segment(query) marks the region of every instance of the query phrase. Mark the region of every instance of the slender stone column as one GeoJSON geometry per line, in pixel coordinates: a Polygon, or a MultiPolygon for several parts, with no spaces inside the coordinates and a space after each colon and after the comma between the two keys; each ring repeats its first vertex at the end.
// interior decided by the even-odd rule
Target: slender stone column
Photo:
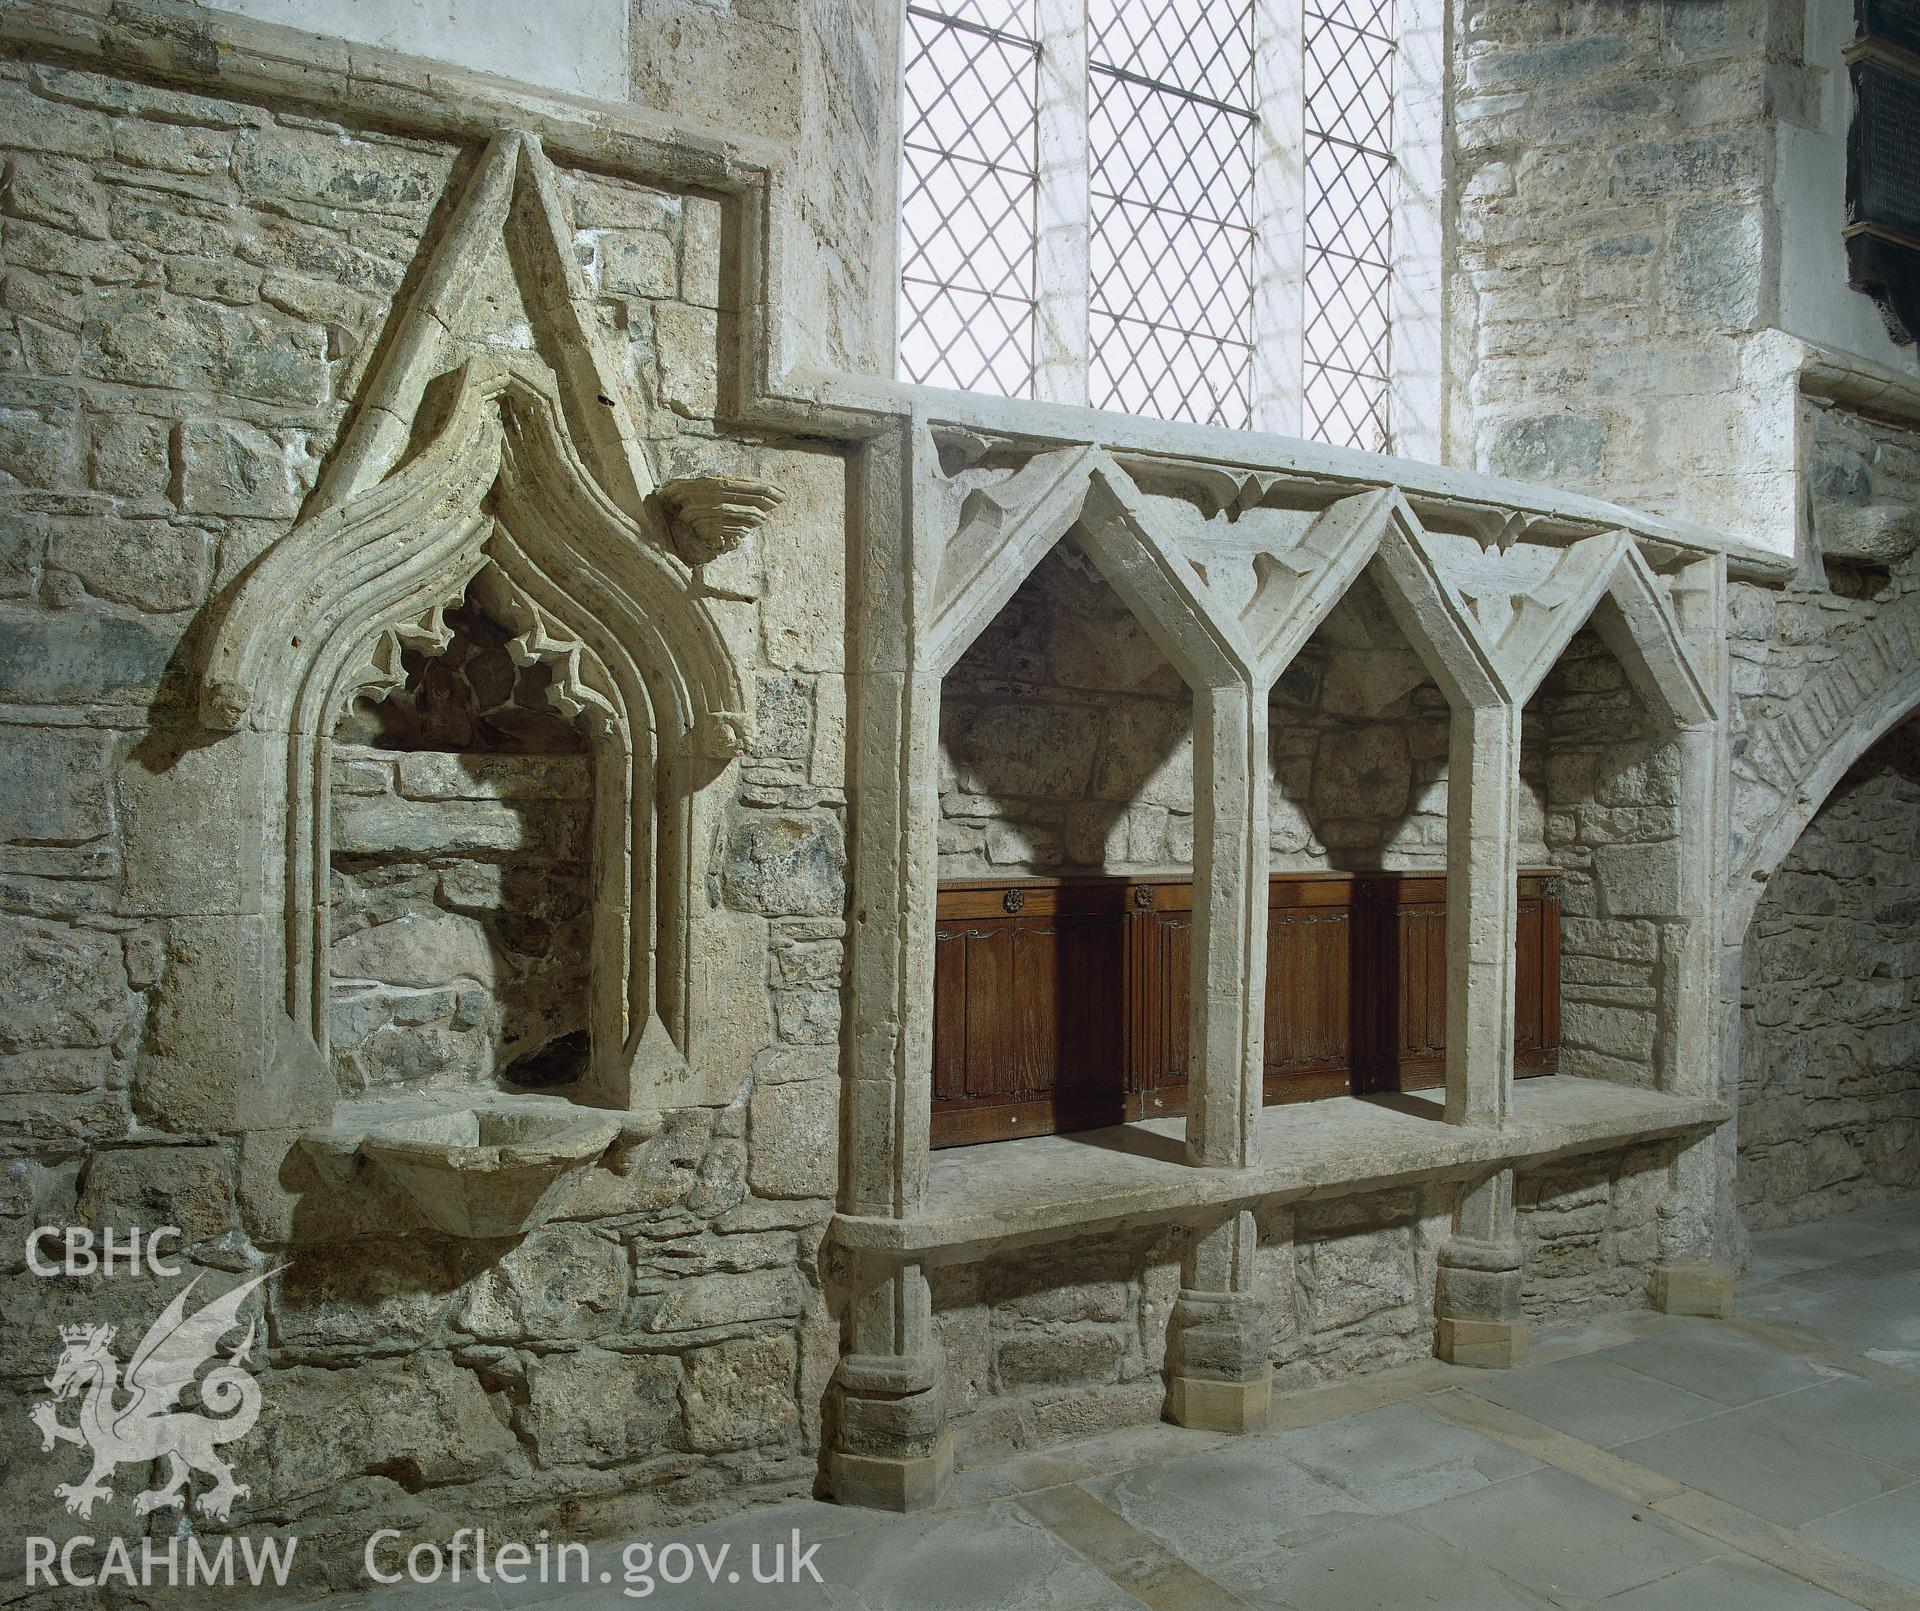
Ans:
{"type": "MultiPolygon", "coordinates": [[[[1663,1003],[1658,1072],[1663,1089],[1690,1096],[1713,1096],[1719,1089],[1723,1072],[1714,1042],[1717,934],[1712,895],[1718,885],[1719,847],[1723,842],[1717,729],[1706,725],[1679,730],[1674,739],[1679,759],[1678,812],[1682,852],[1677,856],[1675,907],[1681,921],[1670,926],[1662,949],[1660,990],[1663,1003]]],[[[1691,1143],[1676,1157],[1658,1219],[1660,1261],[1652,1275],[1651,1296],[1655,1306],[1669,1313],[1706,1316],[1732,1315],[1736,1278],[1730,1250],[1717,1245],[1715,1197],[1722,1184],[1717,1160],[1718,1138],[1710,1135],[1691,1143]]]]}
{"type": "MultiPolygon", "coordinates": [[[[1517,926],[1518,806],[1521,706],[1503,703],[1453,709],[1449,781],[1447,1119],[1452,1123],[1499,1127],[1510,1113],[1513,1084],[1515,946],[1517,926]]],[[[1517,1231],[1512,1170],[1501,1170],[1465,1194],[1456,1212],[1454,1233],[1440,1251],[1436,1347],[1439,1357],[1458,1364],[1511,1369],[1525,1363],[1529,1327],[1520,1307],[1523,1262],[1517,1231]]]]}
{"type": "MultiPolygon", "coordinates": [[[[849,792],[852,809],[851,1025],[844,1087],[840,1208],[848,1214],[906,1216],[919,1211],[927,1185],[929,1137],[933,928],[938,806],[937,727],[941,680],[911,654],[910,455],[903,440],[871,443],[862,460],[862,575],[881,579],[863,592],[857,657],[848,676],[855,738],[849,792]]],[[[934,1504],[952,1472],[952,1438],[947,1426],[943,1360],[932,1338],[930,1287],[922,1267],[866,1256],[853,1260],[845,1350],[836,1373],[829,1407],[828,1481],[837,1500],[896,1511],[934,1504]]]]}
{"type": "Polygon", "coordinates": [[[1271,1415],[1272,1372],[1268,1314],[1265,1301],[1256,1290],[1253,1266],[1258,1237],[1252,1213],[1243,1211],[1194,1234],[1183,1257],[1182,1287],[1175,1305],[1167,1362],[1166,1417],[1183,1426],[1216,1431],[1245,1432],[1263,1429],[1271,1415]]]}
{"type": "Polygon", "coordinates": [[[1529,1326],[1521,1307],[1523,1262],[1517,1227],[1513,1170],[1502,1169],[1466,1193],[1456,1211],[1455,1230],[1440,1252],[1436,1350],[1440,1358],[1456,1364],[1494,1368],[1517,1368],[1526,1362],[1529,1326]]]}
{"type": "Polygon", "coordinates": [[[1446,1116],[1449,1122],[1497,1127],[1505,1121],[1511,1104],[1514,1036],[1514,978],[1517,914],[1518,779],[1521,709],[1515,704],[1453,708],[1448,775],[1448,803],[1446,1116]]]}
{"type": "MultiPolygon", "coordinates": [[[[1262,1091],[1268,865],[1267,703],[1264,693],[1251,684],[1195,691],[1196,747],[1196,900],[1194,944],[1194,1043],[1187,1136],[1189,1157],[1196,1164],[1238,1169],[1249,1162],[1262,1091]]],[[[1271,1412],[1272,1375],[1266,1306],[1254,1285],[1255,1225],[1251,1213],[1239,1212],[1194,1234],[1184,1254],[1182,1288],[1173,1310],[1168,1354],[1166,1414],[1188,1427],[1237,1432],[1263,1428],[1271,1412]]]]}
{"type": "Polygon", "coordinates": [[[1267,705],[1248,684],[1194,690],[1196,896],[1193,926],[1192,1024],[1187,1151],[1194,1164],[1244,1168],[1260,1103],[1264,1029],[1266,913],[1268,861],[1267,705]]]}

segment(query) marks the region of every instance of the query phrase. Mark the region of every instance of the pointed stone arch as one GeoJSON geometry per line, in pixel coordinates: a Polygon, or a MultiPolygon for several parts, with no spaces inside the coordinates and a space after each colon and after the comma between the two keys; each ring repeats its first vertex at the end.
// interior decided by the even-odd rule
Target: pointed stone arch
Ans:
{"type": "Polygon", "coordinates": [[[1257,667],[1267,684],[1275,680],[1363,574],[1372,575],[1409,644],[1456,707],[1497,705],[1502,693],[1486,647],[1465,602],[1434,555],[1418,519],[1398,488],[1380,488],[1343,498],[1319,512],[1293,550],[1256,556],[1257,590],[1240,615],[1257,667]]]}
{"type": "Polygon", "coordinates": [[[1879,741],[1920,709],[1920,667],[1913,667],[1854,711],[1811,760],[1787,807],[1776,814],[1731,869],[1726,936],[1731,945],[1742,945],[1768,883],[1846,774],[1879,741]]]}
{"type": "Polygon", "coordinates": [[[424,445],[390,476],[299,523],[245,575],[216,625],[201,697],[208,726],[257,735],[264,763],[260,822],[280,825],[280,853],[265,856],[267,910],[283,914],[278,962],[288,1017],[325,1052],[329,742],[335,723],[356,697],[381,697],[403,681],[402,650],[438,651],[449,641],[441,614],[471,588],[512,633],[515,659],[555,666],[554,702],[585,728],[595,755],[594,927],[588,1004],[593,1048],[587,1096],[610,1106],[650,1109],[688,1098],[694,913],[702,903],[693,868],[696,800],[744,744],[745,698],[738,671],[686,565],[612,498],[572,434],[557,379],[535,360],[472,358],[421,396],[424,445]]]}
{"type": "Polygon", "coordinates": [[[470,349],[485,344],[489,293],[503,265],[526,314],[526,333],[556,382],[552,388],[574,440],[586,445],[604,490],[628,515],[639,518],[656,483],[619,369],[605,348],[577,256],[555,172],[535,134],[507,129],[491,140],[407,302],[397,311],[354,411],[320,476],[309,514],[335,506],[383,480],[406,455],[428,389],[470,349]]]}
{"type": "Polygon", "coordinates": [[[245,572],[213,620],[200,703],[207,727],[244,735],[259,779],[260,880],[269,936],[261,963],[297,1043],[325,1052],[330,737],[339,715],[358,697],[382,698],[405,680],[404,651],[437,654],[450,642],[442,612],[469,594],[510,633],[512,656],[552,667],[552,702],[587,735],[594,757],[593,930],[587,995],[592,1054],[582,1099],[632,1110],[714,1098],[688,1071],[701,1034],[695,1000],[696,932],[707,902],[693,868],[717,777],[744,745],[747,701],[739,671],[698,581],[701,556],[675,547],[686,535],[661,509],[620,364],[603,341],[556,174],[534,135],[508,129],[489,143],[401,307],[302,519],[245,572]]]}
{"type": "Polygon", "coordinates": [[[1649,708],[1671,729],[1686,729],[1715,721],[1718,709],[1711,688],[1689,649],[1673,607],[1639,549],[1625,532],[1596,534],[1571,545],[1557,559],[1547,577],[1511,600],[1492,643],[1493,662],[1514,704],[1523,705],[1535,693],[1574,637],[1590,622],[1649,708]]]}

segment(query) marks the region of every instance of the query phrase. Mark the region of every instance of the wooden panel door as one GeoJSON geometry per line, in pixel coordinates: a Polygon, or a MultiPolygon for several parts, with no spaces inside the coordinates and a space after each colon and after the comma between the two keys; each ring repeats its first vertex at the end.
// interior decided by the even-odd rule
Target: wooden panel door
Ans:
{"type": "Polygon", "coordinates": [[[1519,894],[1516,957],[1515,1077],[1557,1073],[1560,1036],[1560,943],[1561,913],[1557,882],[1543,876],[1523,875],[1519,894]]]}
{"type": "Polygon", "coordinates": [[[1352,986],[1358,965],[1351,879],[1280,880],[1270,883],[1265,1004],[1264,1098],[1269,1103],[1340,1093],[1352,1089],[1352,986]]]}
{"type": "Polygon", "coordinates": [[[1129,1085],[1127,1112],[1129,1118],[1165,1116],[1185,1112],[1190,1060],[1192,940],[1192,886],[1138,885],[1127,920],[1128,938],[1129,1085]]]}
{"type": "Polygon", "coordinates": [[[1118,1122],[1124,1117],[1125,1030],[1122,931],[1117,912],[1058,911],[1063,902],[1044,899],[1032,915],[971,916],[936,922],[932,1142],[939,1147],[1118,1122]]]}
{"type": "Polygon", "coordinates": [[[1122,927],[1109,915],[1040,918],[1016,924],[1015,1004],[1023,1041],[1023,1095],[1053,1098],[1060,1126],[1117,1121],[1121,1115],[1121,1084],[1125,1071],[1122,927]]]}
{"type": "Polygon", "coordinates": [[[1377,875],[1362,879],[1356,890],[1364,932],[1361,950],[1367,961],[1359,982],[1361,1024],[1357,1033],[1363,1089],[1414,1089],[1444,1084],[1447,955],[1444,875],[1377,875]]]}
{"type": "MultiPolygon", "coordinates": [[[[1188,882],[1085,879],[969,883],[941,888],[935,936],[933,1144],[945,1146],[1184,1112],[1189,1076],[1193,889],[1188,882]]],[[[1410,1089],[1444,1084],[1447,948],[1443,874],[1277,874],[1270,880],[1263,1083],[1268,1103],[1356,1090],[1410,1089]]],[[[1553,879],[1537,872],[1521,876],[1516,964],[1516,1074],[1547,1073],[1558,1067],[1560,907],[1553,879]]]]}
{"type": "Polygon", "coordinates": [[[935,927],[934,1109],[984,1102],[1014,1100],[1019,1088],[1011,1007],[1014,935],[1009,924],[967,924],[935,927]]]}

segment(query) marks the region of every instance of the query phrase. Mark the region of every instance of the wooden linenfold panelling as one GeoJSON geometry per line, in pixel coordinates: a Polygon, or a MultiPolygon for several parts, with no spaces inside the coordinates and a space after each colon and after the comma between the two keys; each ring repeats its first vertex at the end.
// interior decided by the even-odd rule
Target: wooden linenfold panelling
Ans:
{"type": "Polygon", "coordinates": [[[1119,1007],[1125,993],[1120,930],[1110,918],[1092,914],[1068,916],[1010,916],[936,923],[933,1112],[936,1143],[945,1145],[1118,1122],[1123,1116],[1124,1019],[1119,1007]]]}
{"type": "Polygon", "coordinates": [[[1351,881],[1275,881],[1269,887],[1263,1076],[1264,1096],[1268,1103],[1342,1093],[1351,1089],[1352,1000],[1356,973],[1354,908],[1351,881]]]}
{"type": "MultiPolygon", "coordinates": [[[[1179,879],[973,881],[941,887],[937,903],[932,1144],[943,1147],[1184,1112],[1189,1071],[1193,887],[1179,879]]],[[[1356,1090],[1412,1089],[1444,1083],[1447,961],[1444,874],[1275,874],[1269,885],[1263,1084],[1266,1102],[1294,1101],[1356,1090]]],[[[1527,873],[1518,888],[1515,1066],[1519,1076],[1554,1071],[1559,1033],[1559,902],[1550,874],[1527,873]]]]}

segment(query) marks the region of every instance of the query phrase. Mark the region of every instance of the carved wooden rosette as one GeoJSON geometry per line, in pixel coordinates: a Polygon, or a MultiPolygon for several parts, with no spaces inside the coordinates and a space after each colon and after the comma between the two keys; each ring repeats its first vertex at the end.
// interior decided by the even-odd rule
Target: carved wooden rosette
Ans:
{"type": "Polygon", "coordinates": [[[593,1044],[590,1099],[626,1109],[665,1106],[690,1048],[691,932],[699,902],[691,860],[694,800],[743,746],[745,699],[738,672],[687,566],[619,505],[582,460],[550,371],[533,359],[471,358],[443,382],[451,397],[428,444],[388,478],[297,525],[258,561],[231,601],[215,635],[201,699],[209,727],[257,732],[268,749],[260,822],[285,824],[283,854],[269,857],[267,901],[284,911],[286,1004],[289,1016],[326,1050],[330,735],[355,698],[383,697],[404,681],[403,650],[438,653],[451,641],[441,613],[469,593],[512,632],[514,658],[553,666],[553,705],[585,730],[594,749],[594,919],[589,1010],[593,1044]]]}

